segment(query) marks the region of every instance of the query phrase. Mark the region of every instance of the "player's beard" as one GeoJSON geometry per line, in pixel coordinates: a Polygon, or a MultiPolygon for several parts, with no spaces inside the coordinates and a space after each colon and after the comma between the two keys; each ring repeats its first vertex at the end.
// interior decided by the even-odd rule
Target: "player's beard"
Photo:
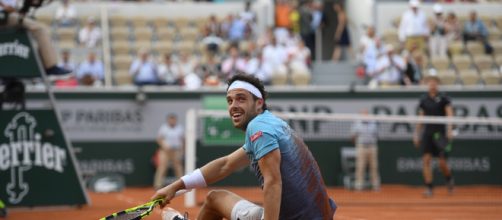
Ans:
{"type": "Polygon", "coordinates": [[[247,127],[247,126],[252,119],[257,116],[256,105],[255,101],[250,108],[246,110],[242,108],[238,108],[238,110],[237,111],[233,110],[230,114],[232,122],[235,128],[241,129],[241,130],[245,131],[247,127]],[[238,112],[242,114],[237,120],[237,121],[232,117],[232,113],[234,112],[238,112]]]}

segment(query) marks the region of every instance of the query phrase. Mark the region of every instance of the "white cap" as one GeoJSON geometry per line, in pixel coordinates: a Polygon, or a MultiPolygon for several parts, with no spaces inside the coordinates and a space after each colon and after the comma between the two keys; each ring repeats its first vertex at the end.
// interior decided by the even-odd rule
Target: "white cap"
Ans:
{"type": "Polygon", "coordinates": [[[420,1],[418,0],[410,0],[409,3],[410,6],[413,7],[419,7],[420,5],[420,1]]]}
{"type": "Polygon", "coordinates": [[[443,13],[443,8],[441,4],[437,3],[435,5],[434,3],[433,9],[434,13],[443,13]]]}

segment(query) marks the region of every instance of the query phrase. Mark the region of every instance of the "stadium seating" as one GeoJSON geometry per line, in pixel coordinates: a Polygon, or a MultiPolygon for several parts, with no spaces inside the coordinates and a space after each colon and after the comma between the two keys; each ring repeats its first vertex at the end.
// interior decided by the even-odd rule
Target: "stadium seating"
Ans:
{"type": "Polygon", "coordinates": [[[499,85],[501,81],[501,77],[498,71],[492,71],[486,70],[481,73],[481,77],[486,85],[499,85]]]}
{"type": "Polygon", "coordinates": [[[472,69],[470,70],[464,70],[460,72],[459,76],[464,86],[465,85],[475,85],[479,83],[480,77],[477,71],[472,69]]]}

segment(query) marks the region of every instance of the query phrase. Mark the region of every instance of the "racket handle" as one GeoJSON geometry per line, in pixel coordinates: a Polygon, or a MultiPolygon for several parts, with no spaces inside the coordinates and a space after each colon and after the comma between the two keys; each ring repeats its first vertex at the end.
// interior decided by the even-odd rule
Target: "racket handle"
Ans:
{"type": "Polygon", "coordinates": [[[176,192],[174,197],[177,197],[182,195],[186,193],[191,191],[191,188],[190,190],[182,189],[184,190],[180,190],[176,192]]]}

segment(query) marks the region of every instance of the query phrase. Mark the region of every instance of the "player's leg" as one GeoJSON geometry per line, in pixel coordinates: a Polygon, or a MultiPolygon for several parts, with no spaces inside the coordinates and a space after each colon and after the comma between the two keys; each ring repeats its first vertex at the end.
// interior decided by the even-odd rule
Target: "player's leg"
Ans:
{"type": "Polygon", "coordinates": [[[366,161],[365,155],[364,152],[364,146],[359,144],[356,147],[356,160],[355,179],[355,187],[354,185],[355,190],[363,190],[364,172],[366,165],[365,161],[366,161]]]}
{"type": "Polygon", "coordinates": [[[423,173],[424,183],[426,187],[426,191],[424,193],[425,196],[432,196],[432,192],[433,186],[432,182],[433,180],[433,176],[431,164],[432,160],[432,154],[430,153],[424,153],[422,157],[423,165],[423,173]]]}
{"type": "Polygon", "coordinates": [[[378,191],[380,187],[380,178],[378,170],[378,149],[376,145],[372,145],[369,149],[370,153],[370,171],[371,179],[373,190],[378,191]]]}
{"type": "Polygon", "coordinates": [[[169,158],[168,160],[167,150],[161,148],[158,153],[158,166],[155,173],[154,183],[154,187],[157,189],[162,187],[164,183],[164,181],[166,174],[168,166],[169,158]]]}
{"type": "Polygon", "coordinates": [[[181,149],[170,149],[170,159],[172,162],[173,167],[177,178],[181,178],[183,174],[183,170],[182,161],[181,159],[182,155],[181,149]]]}
{"type": "Polygon", "coordinates": [[[224,218],[230,220],[260,220],[262,216],[263,212],[262,208],[250,202],[231,192],[223,190],[214,190],[209,192],[203,205],[199,213],[198,219],[203,220],[220,220],[224,218]]]}
{"type": "Polygon", "coordinates": [[[439,166],[441,171],[445,178],[449,193],[451,193],[453,192],[454,184],[454,180],[452,176],[451,171],[447,163],[447,157],[444,155],[439,157],[439,166]]]}

